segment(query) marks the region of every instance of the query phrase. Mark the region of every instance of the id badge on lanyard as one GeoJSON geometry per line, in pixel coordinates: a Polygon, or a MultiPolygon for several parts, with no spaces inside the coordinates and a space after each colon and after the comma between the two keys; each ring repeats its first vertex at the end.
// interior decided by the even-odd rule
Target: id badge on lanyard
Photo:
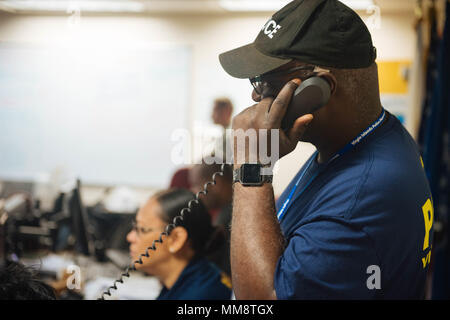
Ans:
{"type": "MultiPolygon", "coordinates": [[[[384,107],[379,118],[364,130],[354,139],[340,150],[317,172],[312,176],[300,191],[299,195],[301,195],[314,180],[319,174],[325,168],[334,160],[338,158],[353,148],[358,144],[379,126],[383,121],[385,117],[385,112],[384,107]]],[[[292,203],[294,195],[301,181],[305,175],[312,163],[316,158],[316,153],[310,159],[306,165],[305,169],[297,180],[288,196],[281,207],[277,214],[278,221],[282,221],[281,220],[289,208],[292,203]]]]}

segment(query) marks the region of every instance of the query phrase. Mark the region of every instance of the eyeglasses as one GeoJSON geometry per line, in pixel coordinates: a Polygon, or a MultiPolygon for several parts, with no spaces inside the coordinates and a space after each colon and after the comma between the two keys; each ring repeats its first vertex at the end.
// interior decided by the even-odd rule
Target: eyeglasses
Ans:
{"type": "MultiPolygon", "coordinates": [[[[261,75],[249,79],[256,93],[260,95],[264,94],[268,95],[268,93],[274,93],[275,89],[273,84],[277,81],[276,77],[280,78],[281,75],[286,75],[298,71],[303,71],[295,76],[299,78],[303,81],[307,79],[320,72],[330,72],[330,70],[324,69],[320,67],[312,65],[302,65],[287,70],[283,70],[276,72],[271,72],[261,75]]],[[[280,89],[285,84],[279,79],[277,87],[275,88],[280,89]]]]}
{"type": "Polygon", "coordinates": [[[132,222],[132,231],[135,231],[138,237],[139,236],[152,232],[157,231],[159,231],[159,229],[151,228],[147,228],[138,226],[136,221],[134,219],[132,222]]]}

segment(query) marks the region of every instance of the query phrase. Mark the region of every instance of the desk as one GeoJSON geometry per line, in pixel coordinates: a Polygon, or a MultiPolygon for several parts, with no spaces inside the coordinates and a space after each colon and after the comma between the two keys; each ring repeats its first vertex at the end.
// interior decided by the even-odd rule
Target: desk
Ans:
{"type": "MultiPolygon", "coordinates": [[[[64,290],[64,285],[71,284],[74,286],[77,284],[76,273],[79,272],[80,279],[80,290],[76,290],[87,300],[95,300],[101,296],[102,292],[114,283],[124,271],[111,262],[97,262],[95,258],[77,254],[71,252],[57,253],[43,253],[41,252],[26,256],[20,260],[24,264],[32,267],[39,272],[41,280],[50,283],[60,279],[59,284],[64,290]]],[[[124,278],[124,284],[117,284],[118,290],[112,290],[112,297],[105,296],[106,299],[128,300],[129,299],[143,299],[150,300],[154,299],[158,296],[161,289],[161,285],[155,277],[146,276],[140,272],[132,272],[130,278],[124,278]]]]}
{"type": "MultiPolygon", "coordinates": [[[[115,290],[111,290],[111,297],[105,295],[105,300],[152,300],[156,299],[160,292],[162,287],[158,279],[152,276],[147,276],[140,272],[130,272],[130,278],[124,278],[124,284],[119,283],[115,286],[119,289],[115,290]]],[[[117,280],[117,278],[109,278],[101,277],[86,284],[85,291],[85,300],[94,300],[100,297],[103,292],[117,280]]]]}

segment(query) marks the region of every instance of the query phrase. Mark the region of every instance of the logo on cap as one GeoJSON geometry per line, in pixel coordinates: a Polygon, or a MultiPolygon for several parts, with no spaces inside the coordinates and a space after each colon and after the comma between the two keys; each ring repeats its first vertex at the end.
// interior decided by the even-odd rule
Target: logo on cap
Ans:
{"type": "Polygon", "coordinates": [[[277,24],[273,19],[271,19],[262,27],[261,31],[263,31],[265,35],[266,35],[271,39],[272,39],[274,34],[281,28],[281,25],[277,24]]]}

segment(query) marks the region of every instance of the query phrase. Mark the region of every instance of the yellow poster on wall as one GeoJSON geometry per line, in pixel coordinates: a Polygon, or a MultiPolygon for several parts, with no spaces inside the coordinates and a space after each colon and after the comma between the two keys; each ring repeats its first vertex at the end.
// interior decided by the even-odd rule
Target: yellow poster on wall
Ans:
{"type": "Polygon", "coordinates": [[[407,94],[408,90],[408,85],[407,76],[411,61],[407,60],[399,61],[377,61],[379,77],[380,91],[381,94],[407,94]]]}
{"type": "Polygon", "coordinates": [[[397,60],[395,61],[377,61],[378,68],[381,102],[384,108],[396,116],[402,124],[406,124],[408,112],[408,78],[409,68],[411,64],[411,60],[397,60]]]}

